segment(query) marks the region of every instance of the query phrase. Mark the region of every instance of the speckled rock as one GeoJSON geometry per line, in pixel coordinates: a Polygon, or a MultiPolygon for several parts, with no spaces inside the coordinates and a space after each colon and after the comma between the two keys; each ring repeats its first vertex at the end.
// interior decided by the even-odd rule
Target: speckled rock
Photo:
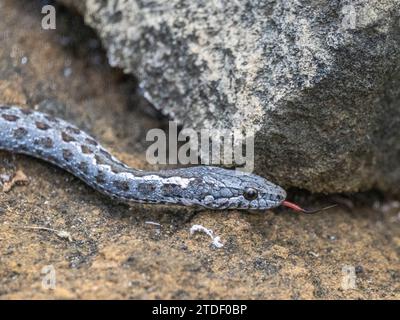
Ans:
{"type": "Polygon", "coordinates": [[[295,186],[318,192],[354,191],[376,187],[393,192],[400,192],[400,129],[399,86],[400,29],[399,24],[400,2],[393,0],[334,1],[330,0],[308,1],[239,0],[201,1],[157,0],[149,2],[139,0],[119,1],[64,1],[69,4],[76,4],[85,17],[85,21],[97,31],[107,49],[110,64],[137,75],[145,95],[154,105],[186,126],[199,130],[203,128],[234,129],[255,135],[255,171],[285,186],[295,186]]]}

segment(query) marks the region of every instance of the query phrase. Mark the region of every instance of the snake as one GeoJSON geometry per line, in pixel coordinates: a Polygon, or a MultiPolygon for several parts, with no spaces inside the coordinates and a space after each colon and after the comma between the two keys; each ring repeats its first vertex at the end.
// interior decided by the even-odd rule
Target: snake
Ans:
{"type": "Polygon", "coordinates": [[[283,188],[256,174],[214,166],[197,166],[155,171],[148,171],[132,168],[116,158],[109,152],[95,139],[74,125],[61,119],[32,109],[14,105],[0,105],[0,150],[31,156],[48,162],[72,174],[94,189],[117,201],[130,204],[135,203],[191,206],[212,209],[238,209],[263,210],[273,208],[285,204],[286,192],[283,188]]]}

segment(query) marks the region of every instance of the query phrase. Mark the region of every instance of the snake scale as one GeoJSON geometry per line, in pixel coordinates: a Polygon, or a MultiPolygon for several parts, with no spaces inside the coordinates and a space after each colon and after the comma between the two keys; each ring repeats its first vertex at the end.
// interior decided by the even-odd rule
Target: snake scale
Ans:
{"type": "Polygon", "coordinates": [[[0,106],[0,149],[31,156],[47,161],[69,172],[82,180],[88,185],[102,193],[118,201],[128,203],[134,202],[160,204],[172,204],[190,206],[198,206],[214,209],[256,209],[261,210],[276,207],[284,203],[286,192],[280,187],[259,176],[235,170],[231,170],[210,166],[202,166],[156,171],[144,171],[131,168],[114,157],[93,138],[75,126],[61,119],[56,118],[43,113],[15,106],[0,106]]]}

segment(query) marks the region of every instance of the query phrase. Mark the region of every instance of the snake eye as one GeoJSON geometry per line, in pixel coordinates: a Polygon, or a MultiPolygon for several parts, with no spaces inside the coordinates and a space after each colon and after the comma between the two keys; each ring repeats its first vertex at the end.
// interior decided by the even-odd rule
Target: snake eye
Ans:
{"type": "Polygon", "coordinates": [[[245,189],[243,196],[246,198],[244,199],[250,200],[248,201],[254,200],[258,197],[258,193],[256,189],[252,188],[249,188],[245,189]]]}

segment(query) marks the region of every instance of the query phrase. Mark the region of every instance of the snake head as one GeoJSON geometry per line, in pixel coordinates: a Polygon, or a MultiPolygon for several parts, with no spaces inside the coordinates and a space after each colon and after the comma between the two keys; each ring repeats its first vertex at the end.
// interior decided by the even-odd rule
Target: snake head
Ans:
{"type": "Polygon", "coordinates": [[[236,170],[230,170],[217,167],[207,166],[196,167],[174,170],[175,174],[179,171],[178,175],[190,178],[190,182],[187,186],[182,204],[189,205],[197,205],[208,208],[215,209],[230,209],[263,210],[279,206],[286,199],[286,192],[280,187],[261,177],[254,174],[247,173],[236,170]]]}

